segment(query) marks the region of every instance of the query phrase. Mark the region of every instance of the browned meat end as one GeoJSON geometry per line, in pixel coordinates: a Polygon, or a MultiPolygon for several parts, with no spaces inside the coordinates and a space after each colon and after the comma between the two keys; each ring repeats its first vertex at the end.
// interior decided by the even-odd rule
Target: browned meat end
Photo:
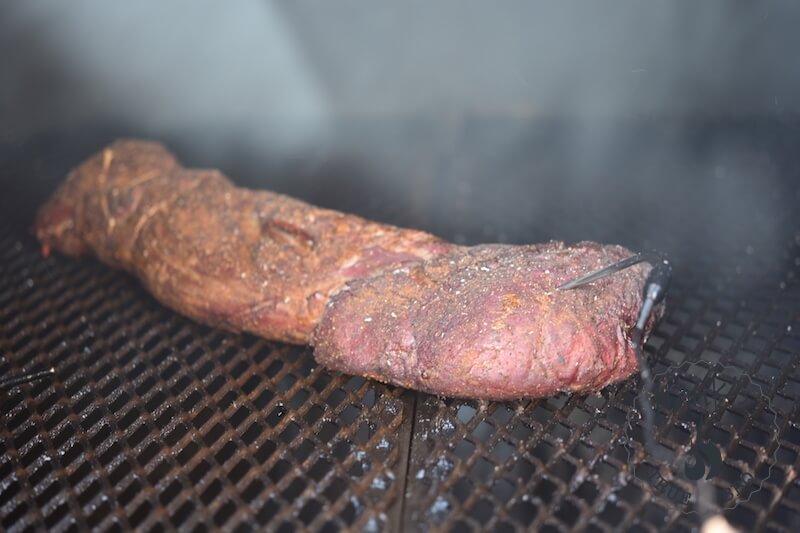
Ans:
{"type": "Polygon", "coordinates": [[[560,391],[595,391],[630,376],[638,367],[629,334],[641,306],[641,290],[650,266],[637,266],[577,290],[557,291],[556,286],[631,254],[622,247],[584,243],[569,248],[558,242],[542,246],[477,246],[456,254],[408,265],[365,280],[353,281],[330,301],[314,339],[316,357],[322,364],[348,373],[364,375],[411,388],[451,396],[505,399],[548,396],[560,391]]]}

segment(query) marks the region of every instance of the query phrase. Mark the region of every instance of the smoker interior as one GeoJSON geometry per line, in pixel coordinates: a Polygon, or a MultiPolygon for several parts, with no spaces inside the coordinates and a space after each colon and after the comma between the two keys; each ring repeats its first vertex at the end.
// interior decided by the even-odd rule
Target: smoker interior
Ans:
{"type": "Polygon", "coordinates": [[[607,149],[607,166],[580,171],[596,180],[578,183],[568,174],[577,155],[563,149],[568,124],[473,120],[443,130],[416,122],[342,125],[341,148],[286,161],[249,159],[231,147],[227,159],[203,153],[209,139],[180,133],[161,135],[189,166],[218,166],[242,185],[265,187],[386,222],[426,229],[462,243],[593,239],[667,251],[676,265],[667,311],[645,348],[663,401],[656,398],[657,444],[666,459],[654,459],[644,449],[641,419],[625,425],[642,382],[635,378],[590,396],[568,395],[506,403],[439,398],[329,371],[315,364],[310,350],[200,326],[159,305],[133,278],[90,259],[43,258],[28,229],[35,209],[71,167],[122,132],[112,128],[57,134],[2,148],[0,163],[2,226],[0,244],[0,376],[56,367],[54,378],[0,392],[0,524],[5,531],[62,530],[255,530],[476,531],[483,530],[692,531],[703,514],[674,502],[673,493],[706,491],[716,503],[748,473],[754,481],[724,516],[745,530],[797,531],[800,526],[800,484],[797,479],[800,444],[800,284],[800,220],[797,215],[800,129],[789,124],[755,123],[629,125],[607,149]],[[682,476],[680,467],[697,441],[710,442],[721,451],[722,469],[701,487],[682,476]],[[386,167],[342,156],[348,146],[376,146],[386,167]],[[677,144],[705,164],[680,166],[656,149],[677,144]],[[377,187],[370,174],[397,172],[390,189],[377,187]],[[669,485],[653,483],[655,470],[669,485]]]}

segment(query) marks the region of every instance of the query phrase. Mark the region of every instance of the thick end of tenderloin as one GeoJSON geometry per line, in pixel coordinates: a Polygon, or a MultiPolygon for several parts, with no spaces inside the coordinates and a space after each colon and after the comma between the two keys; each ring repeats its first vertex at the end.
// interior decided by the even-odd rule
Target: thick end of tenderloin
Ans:
{"type": "MultiPolygon", "coordinates": [[[[630,376],[639,369],[630,336],[642,302],[642,289],[650,266],[641,264],[574,290],[558,291],[557,286],[631,255],[624,247],[583,243],[569,247],[557,242],[538,246],[485,245],[385,272],[377,277],[354,281],[331,299],[314,334],[315,357],[322,364],[346,373],[366,375],[381,381],[449,396],[497,399],[549,396],[560,391],[593,392],[630,376]]],[[[648,322],[648,331],[656,320],[648,322]]]]}

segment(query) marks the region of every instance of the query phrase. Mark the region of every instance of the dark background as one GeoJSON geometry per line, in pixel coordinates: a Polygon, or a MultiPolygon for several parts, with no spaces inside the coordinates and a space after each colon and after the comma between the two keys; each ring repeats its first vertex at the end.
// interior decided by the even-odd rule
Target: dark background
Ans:
{"type": "Polygon", "coordinates": [[[799,9],[793,2],[680,2],[651,6],[627,1],[610,6],[566,6],[520,2],[414,2],[392,7],[353,2],[241,2],[233,6],[209,2],[134,3],[110,9],[101,1],[56,2],[34,1],[0,6],[0,164],[4,210],[20,223],[29,222],[34,208],[71,167],[117,136],[140,136],[164,140],[189,165],[218,167],[242,184],[290,193],[312,202],[434,232],[460,242],[600,239],[639,248],[657,246],[690,258],[715,250],[774,256],[794,237],[798,198],[796,150],[800,136],[800,63],[795,59],[800,39],[795,23],[799,9]]]}

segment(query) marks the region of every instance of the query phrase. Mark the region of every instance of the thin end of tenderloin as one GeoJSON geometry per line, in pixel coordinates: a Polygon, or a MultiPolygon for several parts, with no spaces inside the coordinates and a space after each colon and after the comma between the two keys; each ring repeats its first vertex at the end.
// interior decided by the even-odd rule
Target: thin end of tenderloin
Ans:
{"type": "Polygon", "coordinates": [[[119,139],[91,157],[69,173],[65,181],[38,211],[33,226],[33,231],[42,246],[43,255],[47,256],[53,250],[75,256],[97,251],[98,233],[106,233],[111,226],[108,221],[113,218],[110,193],[113,189],[127,186],[130,182],[153,173],[167,173],[178,164],[176,158],[159,143],[139,140],[119,139]]]}

